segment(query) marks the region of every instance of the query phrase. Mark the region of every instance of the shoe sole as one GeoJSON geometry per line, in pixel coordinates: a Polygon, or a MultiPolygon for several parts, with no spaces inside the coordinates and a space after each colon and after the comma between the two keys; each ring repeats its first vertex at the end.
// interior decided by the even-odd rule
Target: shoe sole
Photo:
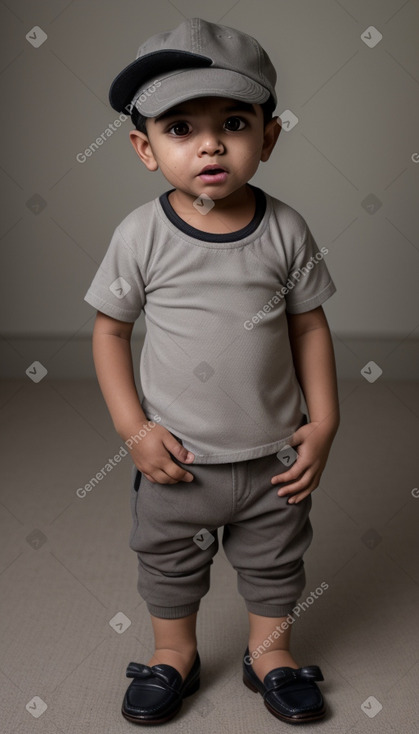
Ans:
{"type": "MultiPolygon", "coordinates": [[[[325,707],[318,712],[304,716],[304,715],[297,717],[288,717],[280,713],[274,709],[264,700],[264,704],[268,711],[277,718],[287,723],[299,725],[298,724],[313,722],[324,718],[326,711],[325,707]]],[[[247,679],[245,675],[243,675],[243,683],[253,692],[260,693],[257,687],[247,679]]]]}
{"type": "Polygon", "coordinates": [[[182,706],[183,700],[194,693],[199,689],[200,685],[200,679],[198,679],[183,695],[181,700],[177,708],[164,717],[159,719],[155,718],[136,717],[124,711],[124,709],[122,706],[121,712],[125,719],[126,719],[132,723],[147,725],[162,724],[167,722],[174,718],[179,712],[182,706]]]}

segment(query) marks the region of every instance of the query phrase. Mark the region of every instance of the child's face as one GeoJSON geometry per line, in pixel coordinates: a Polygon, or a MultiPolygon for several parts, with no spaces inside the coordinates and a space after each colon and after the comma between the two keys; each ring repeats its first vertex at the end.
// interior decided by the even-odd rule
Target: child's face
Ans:
{"type": "Polygon", "coordinates": [[[130,131],[130,137],[136,151],[149,170],[160,169],[167,180],[173,187],[195,198],[204,193],[214,200],[223,199],[239,189],[253,177],[260,162],[268,159],[281,129],[274,118],[264,129],[262,109],[260,105],[245,104],[230,98],[206,97],[183,102],[157,117],[147,119],[147,136],[138,131],[130,131]],[[223,174],[201,174],[205,167],[215,165],[225,170],[223,174]]]}

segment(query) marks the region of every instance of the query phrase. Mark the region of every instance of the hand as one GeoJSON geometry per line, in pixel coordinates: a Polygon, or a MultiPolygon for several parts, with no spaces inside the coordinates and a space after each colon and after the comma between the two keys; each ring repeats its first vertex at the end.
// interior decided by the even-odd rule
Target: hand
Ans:
{"type": "Polygon", "coordinates": [[[129,449],[134,463],[140,471],[149,481],[164,484],[173,484],[183,481],[191,482],[195,476],[174,462],[170,456],[169,452],[182,463],[192,463],[195,456],[181,445],[164,426],[157,424],[151,428],[150,432],[140,441],[129,449]]]}
{"type": "Polygon", "coordinates": [[[292,495],[288,501],[289,504],[298,503],[318,487],[336,431],[324,422],[311,422],[299,428],[293,435],[290,446],[298,447],[298,457],[291,468],[287,471],[275,476],[271,480],[272,484],[284,483],[288,485],[283,487],[277,492],[278,496],[292,495]]]}

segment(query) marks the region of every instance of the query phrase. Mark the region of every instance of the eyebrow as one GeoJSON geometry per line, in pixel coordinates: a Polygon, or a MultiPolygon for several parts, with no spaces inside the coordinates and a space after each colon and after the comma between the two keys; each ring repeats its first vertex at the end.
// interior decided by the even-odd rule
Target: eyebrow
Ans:
{"type": "MultiPolygon", "coordinates": [[[[246,112],[255,116],[256,116],[256,112],[251,104],[244,102],[239,102],[225,107],[220,110],[222,113],[241,112],[246,112]]],[[[178,108],[171,108],[154,119],[154,123],[170,118],[180,116],[193,116],[197,113],[192,113],[180,107],[178,108]]]]}

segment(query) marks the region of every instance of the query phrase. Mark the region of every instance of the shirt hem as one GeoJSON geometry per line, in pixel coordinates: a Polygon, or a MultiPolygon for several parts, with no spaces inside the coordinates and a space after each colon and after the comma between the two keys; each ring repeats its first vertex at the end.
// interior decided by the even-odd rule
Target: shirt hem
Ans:
{"type": "Polygon", "coordinates": [[[286,309],[290,314],[298,314],[313,310],[330,298],[335,293],[337,289],[333,281],[331,279],[326,287],[319,293],[307,300],[295,304],[291,304],[287,302],[286,309]]]}
{"type": "Polygon", "coordinates": [[[85,295],[84,300],[99,311],[115,319],[127,322],[135,322],[138,317],[131,311],[124,309],[118,307],[105,301],[89,290],[85,295]]]}
{"type": "Polygon", "coordinates": [[[181,440],[183,447],[195,454],[194,460],[189,466],[196,464],[211,464],[232,463],[255,459],[274,454],[281,450],[286,445],[291,441],[293,433],[299,428],[297,427],[294,431],[284,438],[269,444],[239,451],[229,452],[225,452],[214,454],[199,454],[194,450],[194,446],[187,441],[181,440]]]}

